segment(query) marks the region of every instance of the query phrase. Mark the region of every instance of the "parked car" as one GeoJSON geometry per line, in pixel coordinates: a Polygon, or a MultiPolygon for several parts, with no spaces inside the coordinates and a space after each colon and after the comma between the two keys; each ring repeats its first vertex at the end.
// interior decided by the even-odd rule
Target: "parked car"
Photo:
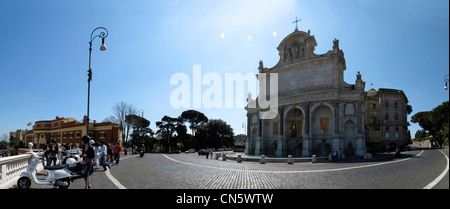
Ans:
{"type": "Polygon", "coordinates": [[[182,152],[179,150],[172,150],[171,153],[174,154],[178,154],[182,152]]]}
{"type": "Polygon", "coordinates": [[[190,149],[185,151],[186,155],[188,153],[195,153],[195,149],[190,149]]]}
{"type": "Polygon", "coordinates": [[[209,149],[202,149],[198,151],[198,155],[205,155],[209,154],[209,149]]]}
{"type": "Polygon", "coordinates": [[[411,147],[408,145],[407,145],[403,148],[407,151],[411,151],[411,147]]]}

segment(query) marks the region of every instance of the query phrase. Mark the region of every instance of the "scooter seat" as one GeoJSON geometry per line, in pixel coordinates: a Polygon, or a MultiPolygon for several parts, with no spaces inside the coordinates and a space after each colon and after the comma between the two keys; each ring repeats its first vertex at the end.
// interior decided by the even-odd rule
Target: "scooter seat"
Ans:
{"type": "Polygon", "coordinates": [[[64,165],[49,166],[44,166],[44,169],[49,170],[57,170],[65,168],[67,165],[63,164],[64,165]]]}

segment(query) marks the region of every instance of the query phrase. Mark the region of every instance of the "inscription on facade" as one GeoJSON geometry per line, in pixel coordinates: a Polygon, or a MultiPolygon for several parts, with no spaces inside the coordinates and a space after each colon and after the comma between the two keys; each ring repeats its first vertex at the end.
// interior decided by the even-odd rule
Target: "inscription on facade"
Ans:
{"type": "Polygon", "coordinates": [[[321,65],[310,66],[306,66],[299,69],[293,69],[286,72],[282,72],[278,74],[279,84],[279,95],[284,95],[288,93],[292,93],[294,91],[313,87],[311,86],[333,85],[333,64],[319,64],[321,65]]]}

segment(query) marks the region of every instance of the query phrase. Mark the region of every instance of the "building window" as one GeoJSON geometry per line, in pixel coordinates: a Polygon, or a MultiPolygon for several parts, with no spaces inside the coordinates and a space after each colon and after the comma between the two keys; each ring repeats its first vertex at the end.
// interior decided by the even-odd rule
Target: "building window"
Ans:
{"type": "Polygon", "coordinates": [[[399,138],[399,132],[395,132],[395,140],[398,140],[399,138]]]}
{"type": "Polygon", "coordinates": [[[386,101],[385,104],[385,108],[388,108],[389,106],[389,102],[386,101]]]}
{"type": "Polygon", "coordinates": [[[67,138],[67,133],[63,133],[63,138],[67,138]]]}
{"type": "Polygon", "coordinates": [[[57,138],[60,139],[61,137],[61,133],[57,133],[57,138]]]}
{"type": "Polygon", "coordinates": [[[395,108],[398,109],[398,102],[395,102],[395,108]]]}
{"type": "Polygon", "coordinates": [[[390,137],[389,132],[385,132],[385,139],[388,140],[389,140],[390,137]]]}
{"type": "Polygon", "coordinates": [[[371,120],[372,124],[376,124],[376,117],[372,117],[371,120]]]}
{"type": "Polygon", "coordinates": [[[73,138],[73,132],[69,132],[69,138],[73,138]]]}
{"type": "Polygon", "coordinates": [[[385,120],[389,120],[389,114],[385,114],[385,120]]]}
{"type": "Polygon", "coordinates": [[[76,138],[80,138],[81,137],[81,133],[79,132],[76,133],[76,138]]]}
{"type": "Polygon", "coordinates": [[[376,108],[376,104],[373,104],[372,107],[375,111],[376,108]]]}
{"type": "Polygon", "coordinates": [[[399,119],[398,114],[395,114],[395,120],[398,120],[399,119]]]}
{"type": "Polygon", "coordinates": [[[42,134],[40,136],[41,139],[45,138],[45,136],[46,135],[42,134]]]}
{"type": "Polygon", "coordinates": [[[273,125],[273,135],[278,135],[278,122],[274,122],[273,125]]]}
{"type": "Polygon", "coordinates": [[[325,118],[321,119],[321,133],[327,133],[328,131],[328,118],[325,118]]]}
{"type": "Polygon", "coordinates": [[[105,132],[101,132],[100,134],[99,132],[99,137],[101,138],[105,138],[106,137],[106,133],[105,132]]]}

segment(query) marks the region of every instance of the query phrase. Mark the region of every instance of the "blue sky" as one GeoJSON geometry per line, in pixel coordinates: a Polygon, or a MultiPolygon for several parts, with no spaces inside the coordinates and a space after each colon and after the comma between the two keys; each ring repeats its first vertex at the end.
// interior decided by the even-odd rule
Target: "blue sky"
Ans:
{"type": "MultiPolygon", "coordinates": [[[[332,42],[335,37],[340,40],[339,44],[345,55],[347,69],[344,73],[344,81],[355,84],[356,72],[360,71],[366,84],[366,90],[371,89],[370,82],[377,88],[403,89],[414,111],[409,118],[417,112],[430,110],[448,99],[448,91],[443,91],[444,75],[449,73],[449,2],[445,0],[418,1],[414,0],[378,1],[356,0],[336,1],[332,0],[308,1],[280,0],[275,1],[259,0],[201,1],[188,0],[132,1],[36,1],[2,0],[0,4],[1,47],[0,56],[0,135],[19,129],[25,129],[28,122],[52,119],[56,116],[80,119],[86,114],[88,55],[90,32],[101,25],[110,31],[106,41],[107,51],[100,52],[101,40],[94,40],[92,56],[93,80],[91,84],[91,119],[100,121],[112,114],[112,106],[119,101],[135,104],[151,122],[151,128],[155,130],[155,123],[165,115],[176,117],[186,108],[174,109],[170,104],[170,94],[177,86],[170,86],[170,77],[178,71],[192,76],[192,65],[202,65],[202,74],[213,72],[222,75],[226,73],[257,73],[258,61],[263,59],[265,67],[274,67],[279,58],[276,48],[284,37],[293,32],[296,26],[292,24],[296,16],[302,20],[299,24],[299,30],[310,30],[317,40],[316,54],[322,54],[332,49],[332,42]]],[[[236,134],[245,132],[241,124],[246,121],[246,111],[241,108],[214,109],[200,108],[201,112],[214,119],[223,119],[233,127],[236,134]]],[[[413,136],[419,126],[413,123],[410,128],[413,136]]]]}

